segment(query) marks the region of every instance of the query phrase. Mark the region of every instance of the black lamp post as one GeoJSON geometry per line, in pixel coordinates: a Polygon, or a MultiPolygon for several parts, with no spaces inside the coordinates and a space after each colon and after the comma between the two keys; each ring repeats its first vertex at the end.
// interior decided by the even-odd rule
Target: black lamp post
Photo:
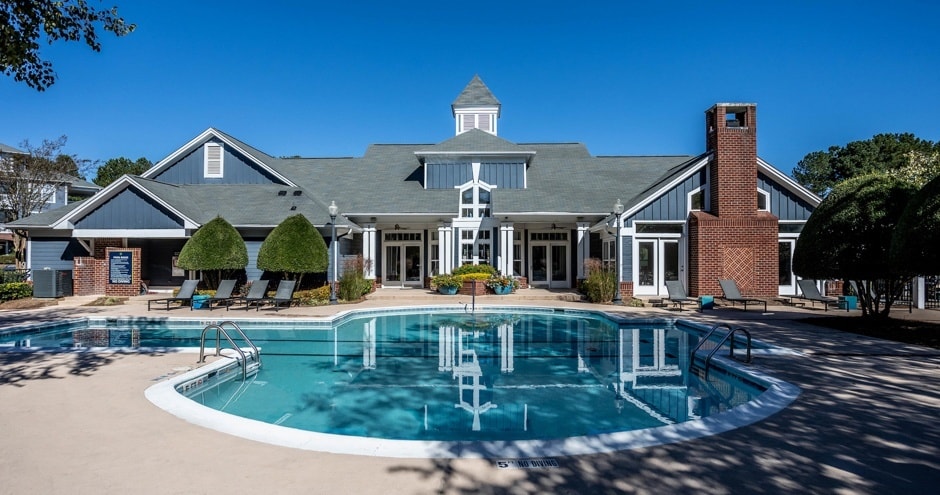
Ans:
{"type": "Polygon", "coordinates": [[[330,288],[330,295],[329,304],[337,304],[336,283],[336,266],[337,261],[336,242],[336,229],[335,222],[339,209],[334,200],[328,208],[328,209],[331,220],[331,227],[332,231],[330,248],[331,250],[330,257],[331,261],[330,274],[331,281],[330,288]]]}
{"type": "Polygon", "coordinates": [[[616,305],[622,305],[623,303],[621,293],[621,281],[622,271],[620,265],[622,257],[622,244],[620,238],[620,217],[624,210],[624,207],[619,198],[615,204],[613,212],[615,216],[616,225],[615,238],[616,247],[615,254],[615,271],[616,275],[615,280],[615,290],[612,303],[616,305]]]}

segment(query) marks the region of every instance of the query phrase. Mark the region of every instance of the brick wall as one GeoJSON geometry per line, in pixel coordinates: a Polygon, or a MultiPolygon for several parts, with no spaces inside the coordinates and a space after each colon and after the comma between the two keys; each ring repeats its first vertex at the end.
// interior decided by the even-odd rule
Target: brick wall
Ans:
{"type": "Polygon", "coordinates": [[[123,242],[119,239],[95,239],[94,256],[76,257],[73,263],[73,294],[78,296],[93,295],[121,296],[126,297],[139,295],[141,279],[141,248],[122,248],[123,242]],[[109,269],[108,260],[110,251],[130,251],[132,255],[132,279],[130,284],[109,284],[109,269]]]}

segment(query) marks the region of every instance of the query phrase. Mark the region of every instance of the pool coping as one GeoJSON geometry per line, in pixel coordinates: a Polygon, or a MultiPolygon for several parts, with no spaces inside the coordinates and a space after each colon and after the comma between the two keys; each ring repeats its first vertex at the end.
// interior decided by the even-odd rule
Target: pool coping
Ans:
{"type": "MultiPolygon", "coordinates": [[[[190,423],[234,436],[277,446],[328,453],[399,458],[525,458],[605,453],[681,442],[718,434],[758,422],[784,409],[801,394],[799,387],[722,357],[715,357],[721,366],[766,386],[766,390],[753,400],[715,415],[674,424],[632,431],[543,440],[491,441],[439,441],[399,440],[349,436],[315,432],[272,424],[233,415],[201,405],[177,392],[177,386],[232,365],[234,359],[227,357],[210,364],[156,384],[145,390],[145,396],[150,402],[173,415],[190,423]]],[[[673,318],[636,319],[612,315],[604,311],[570,309],[567,313],[582,313],[599,314],[618,322],[679,321],[673,318]]],[[[385,310],[345,310],[330,318],[316,319],[334,323],[350,316],[367,316],[371,312],[385,315],[385,310]]],[[[495,308],[558,313],[555,308],[500,306],[489,306],[495,308]]],[[[416,310],[444,309],[438,306],[396,307],[396,314],[416,310]]],[[[691,322],[691,326],[702,327],[691,322]]]]}

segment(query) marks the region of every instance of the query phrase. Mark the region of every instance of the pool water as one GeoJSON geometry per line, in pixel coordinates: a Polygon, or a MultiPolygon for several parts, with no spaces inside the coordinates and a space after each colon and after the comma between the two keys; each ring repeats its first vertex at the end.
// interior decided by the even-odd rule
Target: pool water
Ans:
{"type": "MultiPolygon", "coordinates": [[[[331,434],[407,440],[464,441],[551,439],[634,430],[674,424],[714,415],[757,397],[764,387],[713,368],[705,379],[701,372],[690,373],[689,354],[701,338],[697,332],[688,333],[670,321],[620,322],[586,314],[497,312],[480,314],[419,312],[351,317],[334,326],[315,328],[252,328],[247,322],[241,327],[262,350],[263,368],[243,381],[239,373],[224,374],[226,378],[192,381],[177,386],[193,401],[227,413],[287,427],[331,434]]],[[[168,342],[139,335],[140,345],[168,342]]],[[[198,338],[199,330],[183,339],[198,338]]]]}

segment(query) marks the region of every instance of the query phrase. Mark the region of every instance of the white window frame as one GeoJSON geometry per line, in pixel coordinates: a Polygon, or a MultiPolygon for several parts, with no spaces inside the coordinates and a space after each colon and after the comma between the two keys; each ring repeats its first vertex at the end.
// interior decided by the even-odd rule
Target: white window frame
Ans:
{"type": "Polygon", "coordinates": [[[204,154],[204,178],[222,178],[224,175],[224,146],[220,143],[209,142],[204,144],[203,148],[204,154]],[[213,173],[210,169],[210,149],[218,149],[218,173],[213,173]]]}
{"type": "Polygon", "coordinates": [[[758,211],[772,212],[770,206],[771,202],[770,193],[759,188],[757,189],[758,199],[758,211]],[[765,208],[760,208],[760,197],[763,197],[765,201],[765,208]]]}
{"type": "Polygon", "coordinates": [[[707,191],[705,187],[699,187],[687,193],[687,212],[698,211],[708,211],[708,196],[707,191]],[[697,209],[692,207],[692,197],[699,193],[703,194],[702,195],[702,209],[697,209]]]}
{"type": "Polygon", "coordinates": [[[479,183],[471,183],[469,186],[459,188],[460,196],[459,194],[460,201],[458,217],[462,218],[490,218],[492,215],[492,190],[496,188],[484,186],[479,183]],[[480,191],[484,190],[490,193],[490,203],[480,203],[480,191]],[[468,190],[472,190],[472,203],[464,203],[464,195],[468,190]]]}

